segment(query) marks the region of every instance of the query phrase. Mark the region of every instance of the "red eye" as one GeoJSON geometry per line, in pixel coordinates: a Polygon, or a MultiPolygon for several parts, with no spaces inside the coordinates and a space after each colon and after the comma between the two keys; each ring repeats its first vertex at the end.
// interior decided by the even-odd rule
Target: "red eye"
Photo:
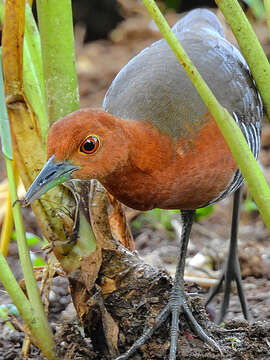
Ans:
{"type": "Polygon", "coordinates": [[[89,155],[93,154],[98,150],[100,146],[100,142],[99,138],[95,135],[89,135],[81,144],[79,150],[81,153],[89,155]]]}

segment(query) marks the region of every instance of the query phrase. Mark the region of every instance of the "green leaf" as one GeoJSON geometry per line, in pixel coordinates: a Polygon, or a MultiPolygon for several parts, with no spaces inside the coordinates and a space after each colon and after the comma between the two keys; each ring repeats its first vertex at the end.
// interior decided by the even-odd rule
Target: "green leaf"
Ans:
{"type": "Polygon", "coordinates": [[[213,212],[214,208],[214,205],[212,205],[196,210],[195,221],[199,221],[201,218],[210,216],[213,212]]]}
{"type": "Polygon", "coordinates": [[[244,203],[244,211],[249,212],[258,211],[258,209],[255,202],[252,199],[248,198],[247,198],[244,203]]]}
{"type": "Polygon", "coordinates": [[[45,266],[46,264],[46,262],[40,257],[36,257],[34,261],[32,262],[34,267],[36,267],[45,266]]]}
{"type": "Polygon", "coordinates": [[[162,228],[166,230],[170,231],[173,229],[171,223],[172,218],[177,214],[179,214],[179,210],[167,210],[156,208],[154,209],[149,211],[145,213],[140,214],[132,223],[132,227],[137,230],[138,230],[144,226],[150,227],[154,229],[162,228]]]}
{"type": "Polygon", "coordinates": [[[39,237],[32,234],[26,233],[26,237],[27,245],[30,247],[35,245],[39,243],[40,242],[40,238],[39,237]]]}
{"type": "Polygon", "coordinates": [[[250,8],[252,12],[256,18],[256,19],[260,19],[264,13],[264,8],[262,0],[243,0],[250,8]]]}
{"type": "MultiPolygon", "coordinates": [[[[27,232],[26,233],[26,237],[27,245],[29,246],[33,246],[39,243],[40,241],[41,243],[41,239],[37,236],[34,234],[27,232]]],[[[16,232],[13,232],[11,237],[12,237],[13,240],[17,241],[17,236],[16,232]]]]}

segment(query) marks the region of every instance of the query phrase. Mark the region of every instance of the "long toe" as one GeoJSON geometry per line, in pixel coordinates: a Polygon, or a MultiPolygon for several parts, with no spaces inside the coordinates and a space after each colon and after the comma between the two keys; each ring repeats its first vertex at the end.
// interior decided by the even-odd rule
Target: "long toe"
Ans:
{"type": "Polygon", "coordinates": [[[216,285],[212,286],[205,301],[205,306],[207,307],[218,293],[221,291],[223,282],[224,280],[224,271],[221,277],[216,285]]]}
{"type": "Polygon", "coordinates": [[[217,343],[216,341],[215,341],[207,335],[203,329],[194,317],[186,302],[184,302],[182,306],[183,306],[183,310],[186,317],[190,323],[193,330],[202,340],[213,348],[214,348],[219,351],[219,352],[222,356],[222,352],[221,349],[217,343]]]}
{"type": "Polygon", "coordinates": [[[232,221],[230,242],[229,251],[224,271],[217,285],[211,290],[209,295],[206,301],[206,306],[210,303],[217,293],[219,292],[224,281],[225,288],[224,289],[224,293],[221,304],[220,310],[215,320],[218,325],[222,322],[226,314],[229,305],[231,286],[232,281],[236,281],[238,293],[243,315],[247,321],[249,318],[248,310],[246,300],[244,294],[242,283],[240,266],[238,256],[237,244],[238,236],[239,209],[241,197],[241,187],[235,191],[234,196],[233,208],[232,221]]]}
{"type": "Polygon", "coordinates": [[[179,292],[175,293],[175,288],[169,302],[172,315],[171,332],[171,338],[170,355],[169,360],[174,360],[176,359],[178,339],[179,335],[179,321],[180,309],[182,308],[185,316],[189,322],[195,334],[200,337],[203,341],[220,352],[222,354],[221,350],[218,344],[213,339],[208,336],[200,325],[194,317],[186,301],[186,295],[179,288],[179,292]]]}
{"type": "Polygon", "coordinates": [[[173,298],[175,299],[169,301],[171,314],[172,314],[171,329],[171,337],[170,342],[171,340],[170,349],[170,355],[169,359],[171,360],[175,360],[176,358],[179,333],[179,320],[180,308],[182,304],[182,299],[180,298],[173,298]]]}
{"type": "Polygon", "coordinates": [[[184,313],[196,335],[200,337],[206,343],[217,350],[222,354],[221,350],[217,343],[213,339],[209,337],[198,323],[194,317],[186,302],[185,294],[179,296],[175,296],[171,297],[168,303],[165,307],[156,318],[153,326],[146,327],[142,335],[125,353],[119,356],[114,360],[126,360],[132,355],[144,344],[151,338],[155,330],[157,330],[162,324],[166,322],[170,314],[172,314],[171,331],[171,342],[169,360],[176,360],[178,339],[179,333],[179,318],[181,307],[184,313]]]}
{"type": "Polygon", "coordinates": [[[239,261],[237,256],[236,256],[229,260],[224,272],[224,293],[221,304],[220,310],[215,320],[216,323],[219,324],[222,322],[226,314],[229,304],[231,289],[231,285],[234,280],[237,286],[238,295],[240,302],[243,314],[246,320],[250,319],[249,318],[247,303],[245,297],[243,288],[240,268],[239,261]]]}

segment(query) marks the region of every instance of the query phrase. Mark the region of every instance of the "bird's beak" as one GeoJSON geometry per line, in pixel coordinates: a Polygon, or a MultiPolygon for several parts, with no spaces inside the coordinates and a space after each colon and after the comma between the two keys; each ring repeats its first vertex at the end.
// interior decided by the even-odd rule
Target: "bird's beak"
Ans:
{"type": "Polygon", "coordinates": [[[55,161],[53,160],[55,156],[53,154],[49,159],[28,190],[24,198],[20,201],[23,206],[27,206],[35,200],[39,199],[42,195],[55,186],[64,182],[70,179],[72,172],[79,169],[80,167],[71,164],[67,162],[55,161]]]}

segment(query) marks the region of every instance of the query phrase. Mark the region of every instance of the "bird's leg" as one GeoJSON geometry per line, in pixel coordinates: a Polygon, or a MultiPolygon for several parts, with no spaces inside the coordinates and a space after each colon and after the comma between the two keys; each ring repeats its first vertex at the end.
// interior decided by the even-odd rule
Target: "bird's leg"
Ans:
{"type": "Polygon", "coordinates": [[[178,331],[178,327],[179,315],[181,304],[183,308],[187,306],[185,298],[184,283],[184,269],[188,243],[193,222],[194,221],[195,211],[182,211],[181,214],[183,225],[180,243],[180,249],[178,261],[176,269],[175,277],[173,286],[169,301],[170,306],[172,314],[171,331],[170,359],[176,357],[177,349],[178,331]]]}
{"type": "Polygon", "coordinates": [[[178,262],[176,270],[176,273],[171,293],[168,304],[165,307],[156,318],[154,325],[145,329],[142,335],[131,347],[127,352],[119,356],[116,360],[124,360],[129,358],[133,354],[151,337],[153,333],[161,324],[165,322],[170,314],[172,314],[171,329],[171,343],[169,360],[176,360],[179,322],[179,316],[181,308],[188,319],[195,333],[204,341],[221,352],[218,344],[207,335],[195,319],[187,304],[185,297],[184,282],[184,273],[185,261],[188,243],[191,230],[195,214],[195,210],[186,210],[181,212],[181,216],[183,221],[183,225],[180,244],[180,249],[178,262]]]}
{"type": "Polygon", "coordinates": [[[243,314],[246,320],[250,319],[249,318],[248,309],[242,285],[241,273],[238,256],[237,240],[238,232],[239,212],[242,189],[240,188],[235,191],[234,196],[233,207],[232,222],[230,243],[228,257],[226,263],[225,268],[221,277],[217,285],[214,286],[211,290],[206,301],[206,306],[210,303],[216,294],[220,291],[223,280],[225,284],[224,294],[221,305],[221,308],[219,313],[215,320],[217,324],[221,323],[227,311],[228,306],[230,297],[231,285],[232,281],[236,281],[238,293],[242,309],[243,314]]]}
{"type": "Polygon", "coordinates": [[[200,338],[211,346],[216,348],[220,351],[218,346],[215,341],[210,338],[204,331],[198,323],[194,317],[187,304],[185,296],[184,283],[184,272],[187,249],[188,244],[191,230],[194,219],[195,214],[195,210],[184,210],[186,211],[181,211],[181,215],[183,223],[183,227],[181,236],[179,257],[173,286],[170,298],[169,300],[170,310],[172,314],[171,333],[170,360],[175,360],[177,351],[178,329],[178,325],[180,309],[182,307],[183,311],[190,323],[194,331],[200,338]]]}

